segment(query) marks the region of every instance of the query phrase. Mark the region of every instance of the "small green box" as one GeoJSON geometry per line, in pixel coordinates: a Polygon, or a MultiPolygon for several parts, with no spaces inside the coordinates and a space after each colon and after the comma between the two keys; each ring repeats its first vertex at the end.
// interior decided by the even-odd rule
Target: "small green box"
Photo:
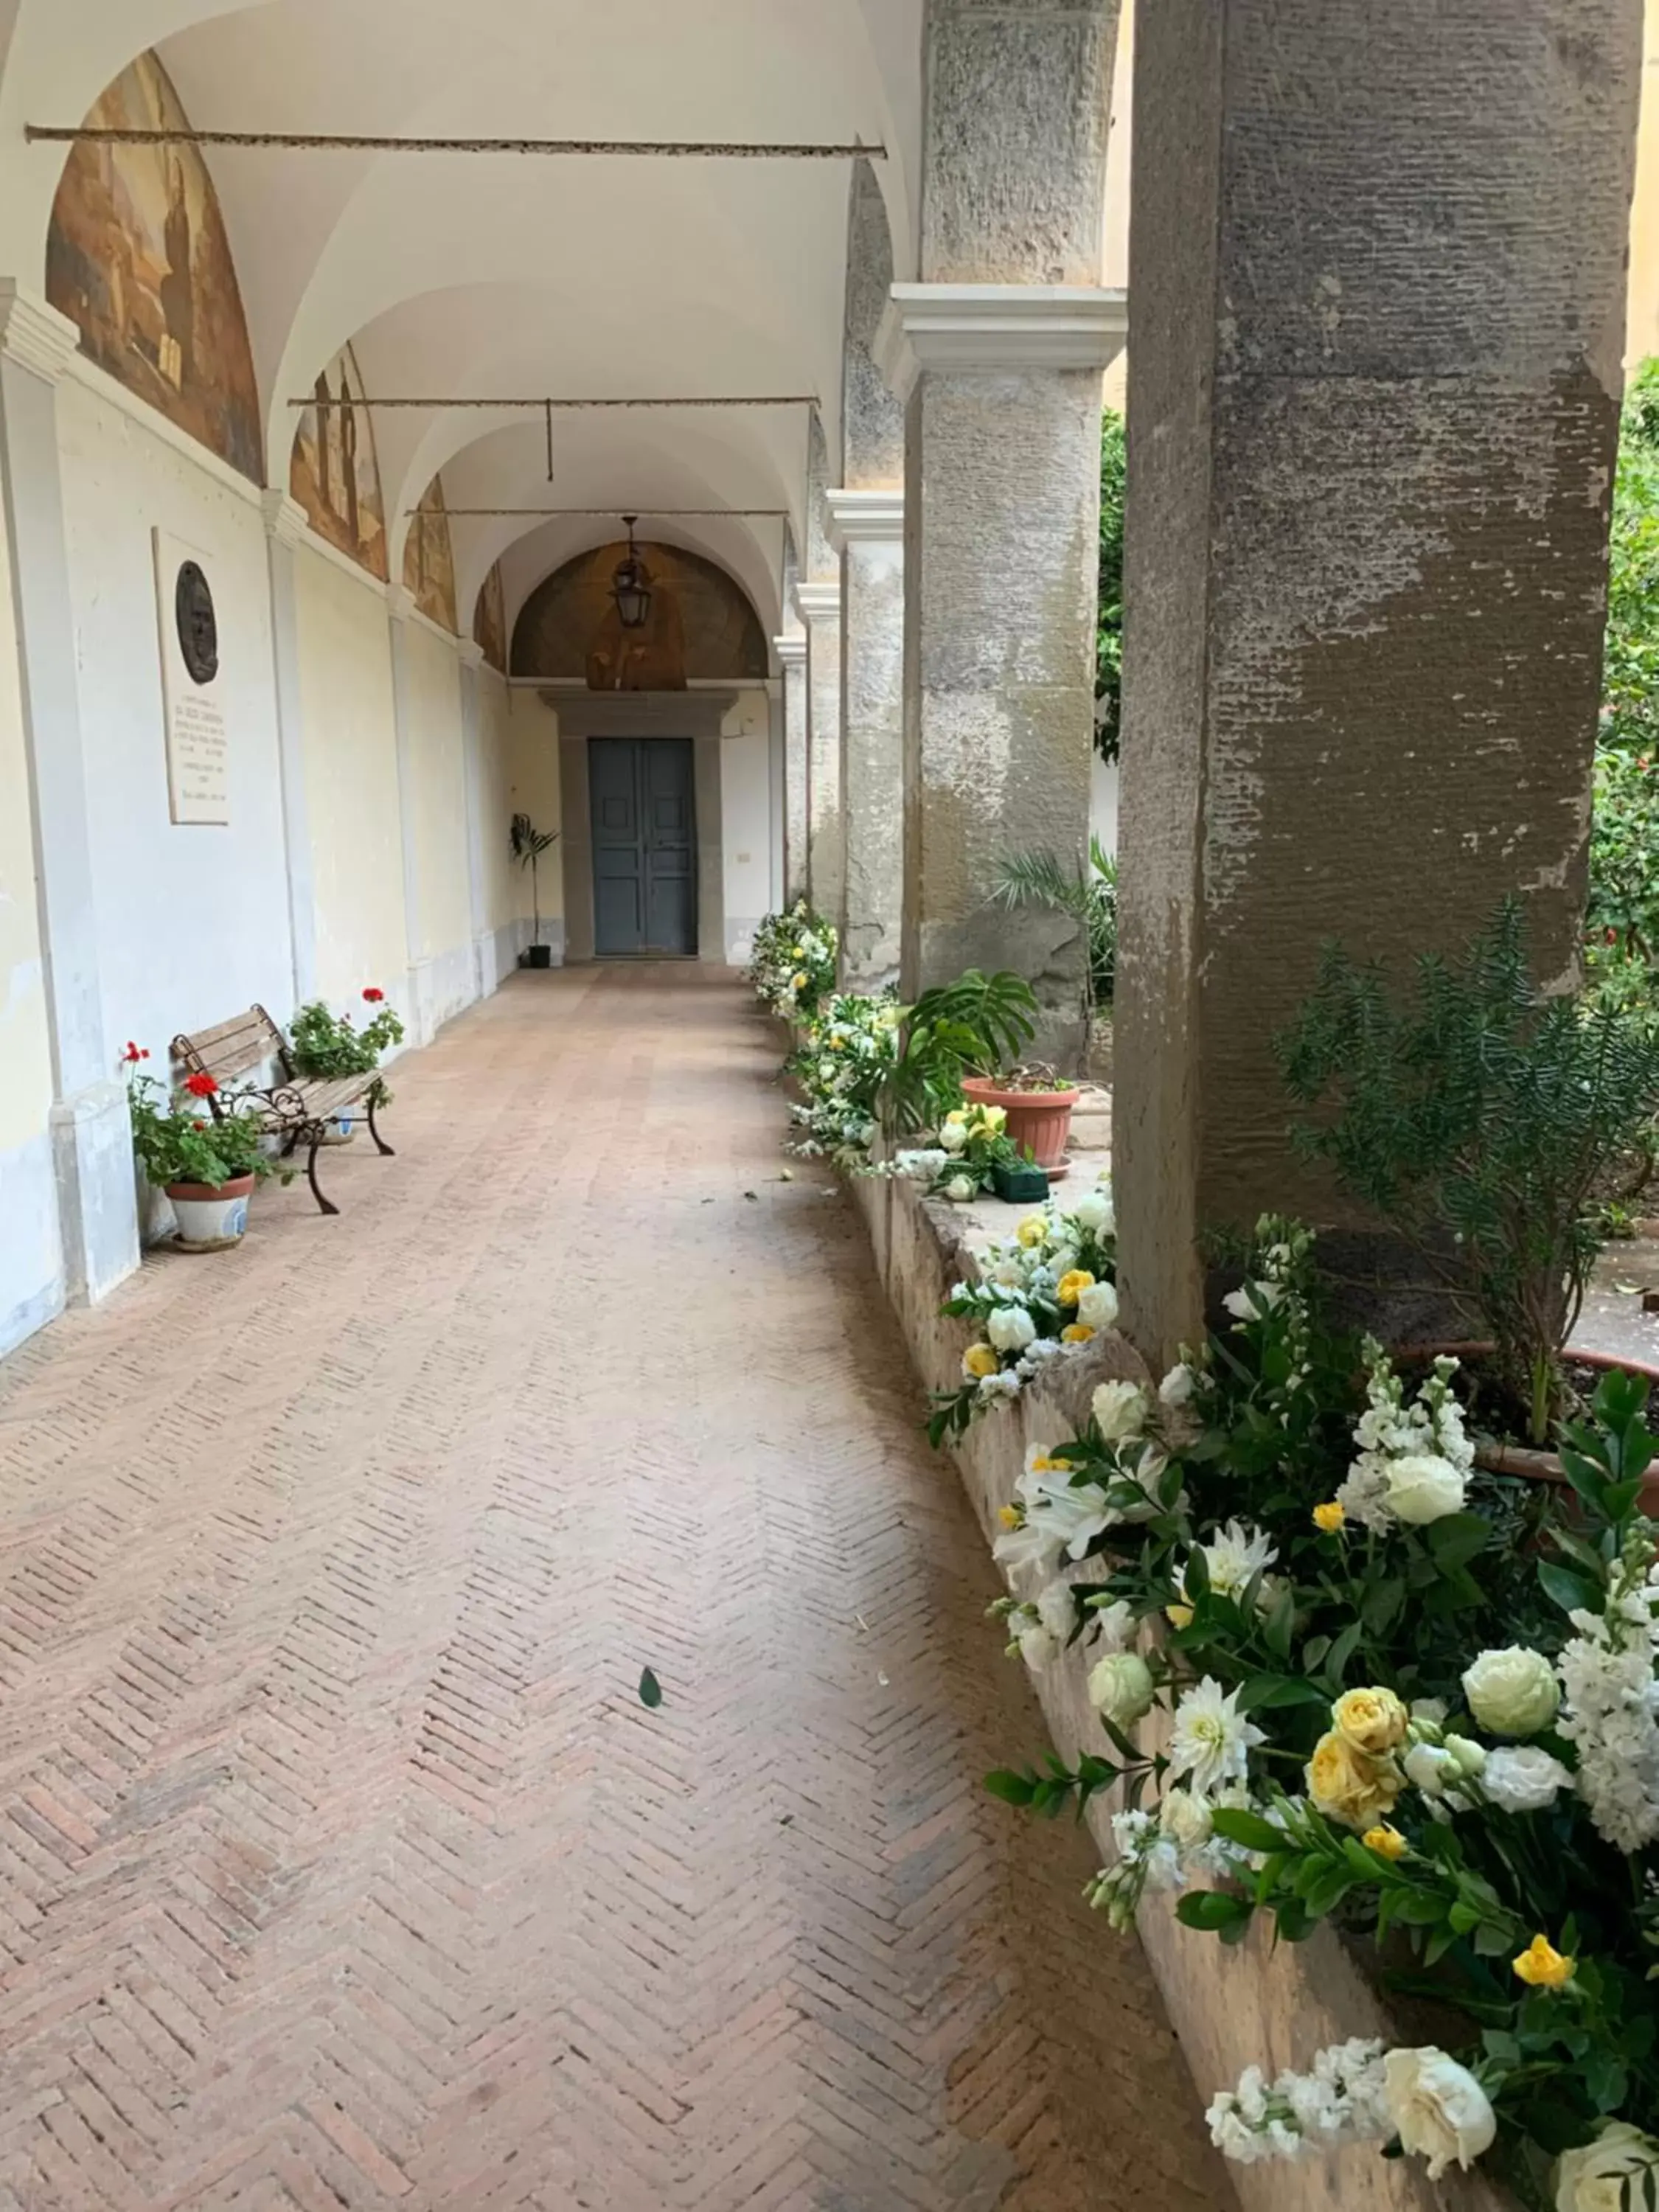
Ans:
{"type": "Polygon", "coordinates": [[[1011,1164],[1000,1163],[994,1166],[992,1171],[994,1187],[998,1196],[1007,1202],[1042,1201],[1048,1197],[1050,1187],[1047,1171],[1031,1162],[1018,1162],[1011,1164]]]}

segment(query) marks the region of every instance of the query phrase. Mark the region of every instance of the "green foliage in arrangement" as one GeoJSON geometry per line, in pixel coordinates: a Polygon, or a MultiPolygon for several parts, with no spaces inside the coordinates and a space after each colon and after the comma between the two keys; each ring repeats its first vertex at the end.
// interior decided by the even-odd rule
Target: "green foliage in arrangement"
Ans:
{"type": "Polygon", "coordinates": [[[1127,453],[1124,419],[1109,409],[1103,412],[1101,454],[1098,591],[1096,642],[1096,747],[1102,758],[1109,763],[1119,758],[1123,621],[1123,570],[1127,453]]]}
{"type": "Polygon", "coordinates": [[[1567,997],[1541,998],[1528,976],[1521,904],[1510,897],[1457,962],[1431,955],[1419,963],[1414,1004],[1397,1008],[1378,966],[1357,963],[1339,944],[1327,947],[1316,989],[1276,1043],[1286,1086],[1299,1105],[1328,1109],[1295,1134],[1305,1155],[1330,1162],[1340,1183],[1405,1238],[1482,1335],[1492,1339],[1529,1411],[1529,1435],[1541,1443],[1559,1399],[1560,1352],[1576,1321],[1597,1245],[1595,1194],[1659,1110],[1659,1037],[1642,1018],[1609,1002],[1582,1006],[1567,997]]]}
{"type": "Polygon", "coordinates": [[[880,1119],[890,1133],[905,1134],[935,1127],[961,1103],[963,1073],[994,1073],[1016,1060],[1035,1035],[1037,1003],[1028,982],[1009,970],[987,975],[971,969],[952,982],[926,991],[910,1009],[902,1028],[896,1060],[882,1085],[879,1099],[880,1119]]]}
{"type": "Polygon", "coordinates": [[[377,1010],[360,1030],[349,1013],[333,1014],[323,1000],[313,1001],[301,1007],[295,1015],[289,1033],[295,1073],[308,1079],[328,1079],[374,1072],[386,1050],[402,1042],[404,1033],[401,1019],[373,987],[363,996],[377,1010]]]}
{"type": "Polygon", "coordinates": [[[217,1189],[228,1182],[251,1173],[264,1176],[272,1170],[263,1149],[261,1118],[257,1110],[243,1109],[234,1097],[224,1101],[228,1109],[215,1114],[213,1102],[224,1097],[212,1078],[196,1074],[173,1095],[153,1077],[129,1074],[129,1097],[135,1153],[147,1181],[160,1189],[176,1183],[195,1183],[217,1189]]]}

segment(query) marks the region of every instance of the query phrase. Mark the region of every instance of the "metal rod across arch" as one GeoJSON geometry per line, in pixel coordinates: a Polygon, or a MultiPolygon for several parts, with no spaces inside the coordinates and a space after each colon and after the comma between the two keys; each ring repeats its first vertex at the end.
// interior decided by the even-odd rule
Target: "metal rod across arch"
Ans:
{"type": "MultiPolygon", "coordinates": [[[[485,398],[432,396],[349,397],[348,401],[336,399],[331,404],[387,409],[464,409],[510,410],[592,410],[768,408],[819,404],[817,394],[789,394],[782,395],[568,398],[527,397],[485,398]]],[[[290,398],[285,404],[296,410],[316,404],[313,392],[290,398]]]]}
{"type": "Polygon", "coordinates": [[[886,149],[879,143],[631,141],[251,131],[191,128],[24,125],[26,143],[158,144],[191,144],[267,150],[364,151],[426,154],[506,155],[547,157],[617,157],[781,161],[803,160],[884,159],[886,149]]]}
{"type": "MultiPolygon", "coordinates": [[[[625,510],[614,505],[596,507],[563,506],[539,507],[452,507],[445,509],[448,519],[468,518],[521,519],[621,517],[625,510]]],[[[786,508],[676,507],[655,510],[645,503],[629,507],[641,519],[787,519],[786,508]]],[[[425,511],[413,507],[404,511],[411,517],[425,511]]]]}

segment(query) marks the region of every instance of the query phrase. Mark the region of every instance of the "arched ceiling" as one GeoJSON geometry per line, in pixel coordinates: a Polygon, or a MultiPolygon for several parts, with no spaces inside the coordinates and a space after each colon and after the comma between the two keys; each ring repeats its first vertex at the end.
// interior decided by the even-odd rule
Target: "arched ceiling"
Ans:
{"type": "MultiPolygon", "coordinates": [[[[797,393],[819,395],[830,454],[838,454],[849,163],[271,151],[207,149],[238,268],[265,418],[269,479],[285,488],[295,398],[350,340],[368,393],[459,398],[797,393]]],[[[0,0],[0,269],[37,279],[64,149],[22,143],[23,123],[76,123],[137,52],[155,46],[195,126],[283,132],[878,143],[899,275],[913,269],[921,0],[0,0]]],[[[804,541],[808,417],[804,409],[555,413],[555,482],[549,486],[543,416],[453,408],[376,413],[375,427],[395,576],[409,512],[440,466],[449,507],[781,507],[804,541]]],[[[527,521],[459,517],[453,526],[462,625],[491,562],[505,554],[509,618],[543,573],[617,531],[605,518],[527,521]]],[[[647,523],[653,535],[706,552],[741,579],[769,624],[780,623],[780,520],[690,520],[647,523]]]]}

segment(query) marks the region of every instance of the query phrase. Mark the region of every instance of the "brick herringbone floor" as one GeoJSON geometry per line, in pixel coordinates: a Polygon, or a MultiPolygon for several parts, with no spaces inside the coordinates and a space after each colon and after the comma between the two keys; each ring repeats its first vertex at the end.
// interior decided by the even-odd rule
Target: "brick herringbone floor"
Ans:
{"type": "Polygon", "coordinates": [[[1024,1827],[978,1788],[985,1768],[1039,1741],[1036,1703],[981,1615],[997,1584],[951,1472],[917,1436],[918,1398],[844,1200],[780,1178],[774,1040],[729,981],[653,969],[522,978],[396,1073],[392,1162],[357,1147],[325,1162],[342,1218],[318,1218],[303,1188],[262,1192],[247,1247],[224,1260],[158,1256],[100,1312],[70,1316],[0,1371],[0,2209],[319,2212],[672,2208],[1190,2212],[1225,2201],[1188,2081],[1138,1955],[1092,1921],[1077,1895],[1093,1856],[1072,1827],[1024,1827]],[[654,1713],[635,1694],[647,1663],[665,1691],[654,1713]]]}

